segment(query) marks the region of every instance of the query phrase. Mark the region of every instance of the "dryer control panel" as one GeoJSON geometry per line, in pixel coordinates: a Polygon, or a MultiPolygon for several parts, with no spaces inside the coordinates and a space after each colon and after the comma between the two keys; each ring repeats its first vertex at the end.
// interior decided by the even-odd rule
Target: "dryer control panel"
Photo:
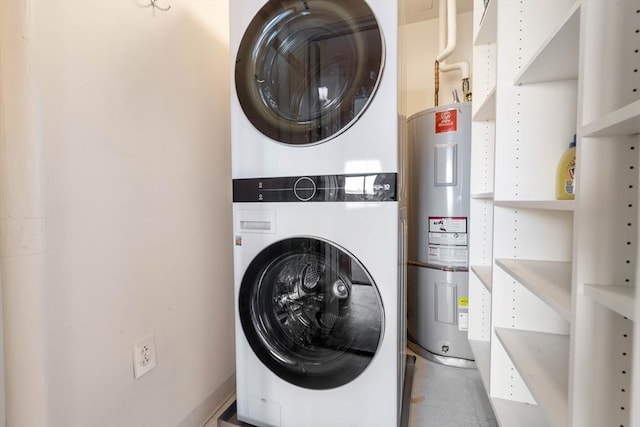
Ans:
{"type": "Polygon", "coordinates": [[[368,174],[356,174],[286,177],[254,178],[233,180],[233,202],[351,202],[374,201],[397,201],[397,191],[396,187],[397,173],[370,173],[368,174]]]}

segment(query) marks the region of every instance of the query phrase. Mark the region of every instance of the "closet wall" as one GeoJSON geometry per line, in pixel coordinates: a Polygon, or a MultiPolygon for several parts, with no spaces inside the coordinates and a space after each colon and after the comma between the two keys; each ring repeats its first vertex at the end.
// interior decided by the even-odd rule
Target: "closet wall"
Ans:
{"type": "Polygon", "coordinates": [[[233,303],[229,118],[229,77],[226,65],[228,54],[228,1],[182,1],[158,0],[157,5],[169,11],[154,9],[148,1],[53,1],[18,0],[0,2],[0,156],[2,223],[1,240],[7,392],[7,425],[49,427],[198,427],[234,389],[233,303]],[[133,379],[132,344],[153,331],[158,365],[143,377],[133,379]],[[39,270],[26,263],[37,255],[39,270]],[[22,209],[25,200],[39,209],[22,209]]]}
{"type": "MultiPolygon", "coordinates": [[[[406,107],[407,117],[434,106],[434,62],[439,52],[439,26],[438,19],[431,19],[408,24],[404,26],[406,45],[407,67],[406,74],[407,78],[406,87],[406,107]]],[[[472,57],[473,12],[458,13],[457,24],[457,49],[446,61],[452,63],[465,60],[471,63],[472,57]]],[[[461,74],[459,70],[454,70],[440,75],[440,89],[439,94],[440,104],[447,104],[452,102],[452,91],[456,89],[461,100],[463,99],[461,85],[461,74]]],[[[474,80],[472,74],[471,81],[471,90],[474,91],[474,80]]]]}

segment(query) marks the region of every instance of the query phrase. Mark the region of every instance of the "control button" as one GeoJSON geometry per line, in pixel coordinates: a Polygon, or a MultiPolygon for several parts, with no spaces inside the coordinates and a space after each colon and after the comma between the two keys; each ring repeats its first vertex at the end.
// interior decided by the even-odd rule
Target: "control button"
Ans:
{"type": "Polygon", "coordinates": [[[295,197],[302,201],[308,201],[312,199],[315,195],[317,190],[315,182],[311,178],[307,177],[301,177],[295,182],[293,190],[295,197]]]}

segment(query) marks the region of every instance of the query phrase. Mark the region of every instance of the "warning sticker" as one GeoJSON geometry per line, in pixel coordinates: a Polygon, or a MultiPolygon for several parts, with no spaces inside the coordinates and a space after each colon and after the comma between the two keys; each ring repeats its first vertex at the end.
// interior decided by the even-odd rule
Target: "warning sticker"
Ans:
{"type": "Polygon", "coordinates": [[[459,313],[458,318],[458,327],[459,331],[468,331],[468,313],[459,313]]]}
{"type": "Polygon", "coordinates": [[[435,113],[435,132],[436,134],[440,133],[453,132],[457,131],[457,109],[448,109],[450,110],[439,111],[435,113]]]}
{"type": "Polygon", "coordinates": [[[467,233],[467,217],[429,217],[429,232],[448,232],[467,233]]]}
{"type": "Polygon", "coordinates": [[[428,262],[435,265],[451,267],[468,267],[468,251],[466,247],[431,246],[428,247],[428,262]]]}
{"type": "Polygon", "coordinates": [[[467,217],[429,217],[428,252],[428,261],[433,264],[452,267],[468,267],[468,244],[467,221],[467,217]]]}
{"type": "Polygon", "coordinates": [[[429,243],[436,245],[444,245],[467,246],[467,233],[461,233],[454,232],[450,233],[429,233],[429,243]]]}

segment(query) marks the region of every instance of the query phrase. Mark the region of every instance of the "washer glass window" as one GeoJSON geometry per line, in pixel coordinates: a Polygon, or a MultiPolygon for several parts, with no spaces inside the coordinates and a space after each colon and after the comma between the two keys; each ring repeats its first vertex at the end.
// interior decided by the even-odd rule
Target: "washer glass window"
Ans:
{"type": "Polygon", "coordinates": [[[301,387],[313,389],[330,389],[349,383],[365,370],[374,357],[383,335],[384,315],[380,295],[369,274],[356,258],[331,243],[315,238],[302,237],[284,240],[267,247],[251,262],[243,278],[239,294],[239,312],[243,331],[253,351],[268,368],[282,379],[301,387]]]}
{"type": "Polygon", "coordinates": [[[337,135],[355,122],[370,102],[381,78],[384,61],[383,37],[375,17],[365,0],[270,0],[262,8],[249,25],[243,37],[236,58],[235,76],[236,92],[245,115],[260,132],[277,141],[288,144],[301,145],[320,143],[337,135]]]}

